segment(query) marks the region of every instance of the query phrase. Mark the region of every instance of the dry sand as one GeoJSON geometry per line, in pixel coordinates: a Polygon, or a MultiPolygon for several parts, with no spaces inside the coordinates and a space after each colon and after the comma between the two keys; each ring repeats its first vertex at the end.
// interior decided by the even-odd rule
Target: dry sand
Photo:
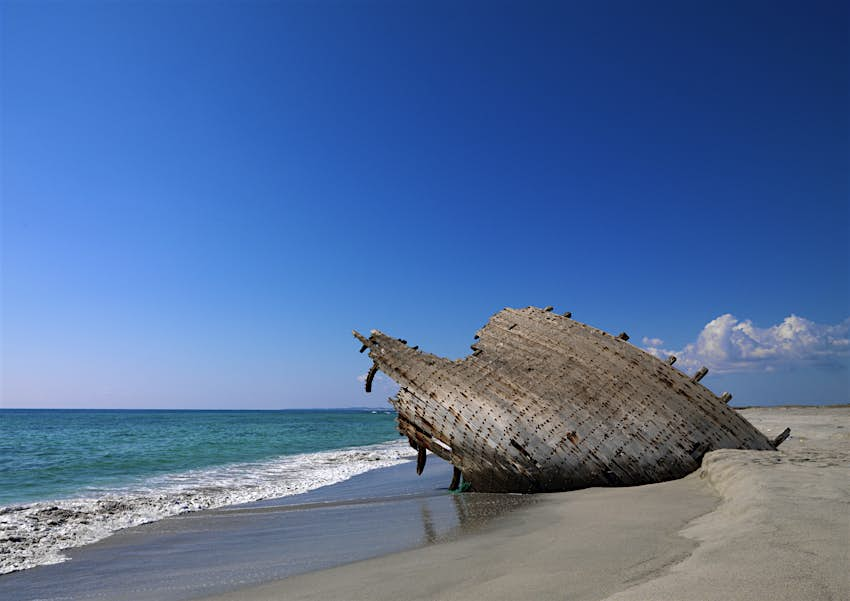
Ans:
{"type": "Polygon", "coordinates": [[[217,600],[380,600],[427,599],[545,600],[549,599],[630,601],[793,600],[850,600],[850,467],[850,406],[827,408],[764,408],[743,410],[744,416],[771,436],[790,426],[793,433],[778,452],[718,451],[707,455],[699,472],[678,481],[640,487],[596,489],[546,495],[544,501],[510,514],[485,531],[450,542],[297,576],[221,596],[217,600]]]}
{"type": "Polygon", "coordinates": [[[609,597],[610,601],[631,601],[657,599],[691,599],[705,601],[738,599],[793,600],[850,600],[850,408],[784,408],[743,410],[744,416],[768,435],[776,435],[787,426],[792,428],[792,437],[782,444],[779,454],[724,450],[711,453],[705,458],[700,474],[723,500],[718,508],[690,524],[681,534],[700,543],[693,553],[662,576],[609,597]]]}

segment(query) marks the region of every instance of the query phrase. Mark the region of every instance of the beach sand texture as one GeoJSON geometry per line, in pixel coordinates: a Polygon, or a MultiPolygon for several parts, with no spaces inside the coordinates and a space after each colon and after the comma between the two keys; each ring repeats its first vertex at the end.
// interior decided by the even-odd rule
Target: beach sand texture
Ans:
{"type": "Polygon", "coordinates": [[[539,502],[509,514],[481,532],[449,542],[292,577],[209,599],[255,600],[402,599],[609,600],[613,601],[658,600],[706,601],[719,600],[850,600],[850,406],[837,407],[757,408],[742,410],[743,415],[770,437],[790,426],[793,434],[777,452],[720,450],[707,454],[699,471],[681,480],[631,488],[598,488],[547,495],[539,502]]]}

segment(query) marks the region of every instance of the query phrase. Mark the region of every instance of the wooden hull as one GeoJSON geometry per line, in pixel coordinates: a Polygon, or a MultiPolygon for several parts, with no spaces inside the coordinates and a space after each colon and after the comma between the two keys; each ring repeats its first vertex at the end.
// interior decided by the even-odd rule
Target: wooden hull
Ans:
{"type": "Polygon", "coordinates": [[[780,441],[770,441],[728,405],[729,396],[718,397],[699,382],[700,374],[690,377],[622,339],[545,309],[506,309],[494,315],[478,335],[473,354],[456,362],[411,348],[406,342],[373,330],[368,339],[355,331],[374,363],[367,382],[367,391],[377,369],[401,385],[397,396],[389,400],[398,412],[399,430],[420,450],[419,469],[423,468],[425,448],[455,465],[472,490],[491,492],[528,492],[561,491],[593,486],[634,485],[677,479],[697,469],[705,452],[722,448],[773,450],[780,441]]]}

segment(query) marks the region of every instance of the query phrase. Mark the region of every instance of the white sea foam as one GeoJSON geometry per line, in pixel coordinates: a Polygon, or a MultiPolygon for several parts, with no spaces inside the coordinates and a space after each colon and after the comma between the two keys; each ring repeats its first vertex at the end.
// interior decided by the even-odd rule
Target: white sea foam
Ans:
{"type": "Polygon", "coordinates": [[[236,464],[151,478],[139,486],[112,490],[77,498],[0,507],[0,574],[46,564],[62,562],[67,559],[62,550],[96,542],[119,530],[182,513],[298,494],[346,480],[360,473],[401,463],[410,458],[411,452],[406,442],[399,441],[346,449],[281,457],[267,461],[236,464]]]}

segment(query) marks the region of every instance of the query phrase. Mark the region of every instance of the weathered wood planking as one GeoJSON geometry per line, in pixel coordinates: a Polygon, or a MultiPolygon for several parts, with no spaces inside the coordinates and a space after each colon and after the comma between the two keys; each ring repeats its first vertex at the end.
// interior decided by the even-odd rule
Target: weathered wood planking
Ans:
{"type": "MultiPolygon", "coordinates": [[[[416,470],[423,469],[425,448],[455,465],[472,490],[494,492],[560,491],[599,485],[637,485],[682,477],[696,469],[706,451],[722,448],[773,450],[784,438],[769,440],[726,404],[732,395],[718,397],[699,382],[708,371],[704,367],[691,377],[627,342],[625,333],[616,337],[571,319],[571,314],[558,315],[550,308],[530,308],[499,311],[477,334],[472,355],[455,362],[409,347],[406,342],[373,330],[368,338],[354,331],[374,362],[367,381],[367,391],[378,368],[402,387],[396,397],[389,399],[398,412],[399,431],[420,451],[416,470]]],[[[457,473],[451,487],[458,488],[457,473]]]]}

